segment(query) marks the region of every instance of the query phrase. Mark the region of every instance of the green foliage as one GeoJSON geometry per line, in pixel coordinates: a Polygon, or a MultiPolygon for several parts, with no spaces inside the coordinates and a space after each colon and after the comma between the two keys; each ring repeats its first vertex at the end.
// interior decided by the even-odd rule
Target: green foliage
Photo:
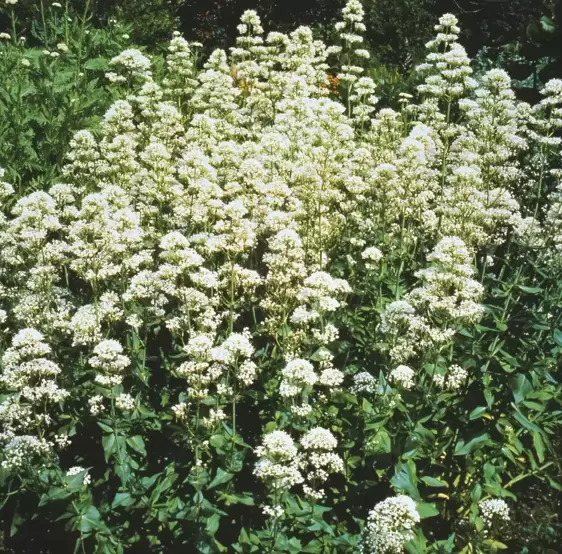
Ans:
{"type": "Polygon", "coordinates": [[[367,33],[366,38],[375,56],[383,65],[387,65],[399,70],[404,74],[408,74],[415,64],[419,63],[425,54],[425,43],[432,37],[436,11],[436,0],[398,0],[391,2],[376,0],[365,1],[367,33]]]}
{"type": "Polygon", "coordinates": [[[51,6],[38,14],[38,19],[20,19],[16,10],[13,15],[13,26],[18,38],[0,41],[0,165],[6,169],[9,179],[19,187],[42,189],[59,180],[70,140],[75,132],[84,127],[95,127],[103,112],[115,98],[115,93],[106,84],[104,73],[111,58],[121,52],[129,43],[128,35],[131,27],[113,22],[106,27],[98,28],[91,25],[91,12],[78,13],[51,6]],[[30,28],[31,35],[24,32],[30,28]]]}

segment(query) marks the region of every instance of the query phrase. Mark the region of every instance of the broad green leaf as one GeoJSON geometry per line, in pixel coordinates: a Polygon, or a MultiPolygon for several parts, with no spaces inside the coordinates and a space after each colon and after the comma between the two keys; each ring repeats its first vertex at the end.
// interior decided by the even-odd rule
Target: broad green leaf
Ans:
{"type": "Polygon", "coordinates": [[[78,524],[78,529],[83,533],[88,533],[93,530],[100,529],[102,526],[100,513],[96,507],[92,505],[90,505],[87,511],[79,517],[78,524]]]}
{"type": "Polygon", "coordinates": [[[219,467],[216,475],[207,488],[211,489],[225,483],[229,481],[233,478],[234,474],[232,473],[226,472],[219,467]]]}
{"type": "Polygon", "coordinates": [[[489,437],[488,433],[484,433],[472,439],[467,443],[461,440],[457,443],[454,454],[456,456],[460,456],[467,455],[485,443],[489,442],[489,437]]]}
{"type": "Polygon", "coordinates": [[[479,418],[486,412],[488,408],[485,406],[480,406],[471,411],[469,415],[469,420],[474,420],[479,418]]]}
{"type": "Polygon", "coordinates": [[[120,506],[130,506],[134,504],[134,500],[131,495],[127,492],[118,492],[115,496],[111,505],[112,509],[116,508],[120,506]]]}
{"type": "Polygon", "coordinates": [[[434,504],[430,503],[423,502],[419,502],[416,504],[416,508],[421,518],[424,519],[437,516],[440,512],[439,511],[434,504]]]}
{"type": "Polygon", "coordinates": [[[533,387],[524,374],[518,374],[510,379],[510,385],[512,389],[514,398],[517,405],[524,400],[529,393],[533,391],[533,387]]]}
{"type": "Polygon", "coordinates": [[[417,486],[417,481],[415,466],[413,461],[409,459],[408,463],[400,462],[395,466],[395,473],[391,480],[392,485],[397,489],[406,493],[414,499],[417,500],[421,500],[421,498],[417,486]]]}
{"type": "Polygon", "coordinates": [[[420,479],[424,482],[424,483],[431,487],[437,487],[446,488],[447,486],[445,483],[435,478],[429,476],[425,476],[420,479]]]}
{"type": "Polygon", "coordinates": [[[127,438],[127,444],[137,452],[146,457],[146,451],[145,444],[143,438],[139,435],[127,438]]]}

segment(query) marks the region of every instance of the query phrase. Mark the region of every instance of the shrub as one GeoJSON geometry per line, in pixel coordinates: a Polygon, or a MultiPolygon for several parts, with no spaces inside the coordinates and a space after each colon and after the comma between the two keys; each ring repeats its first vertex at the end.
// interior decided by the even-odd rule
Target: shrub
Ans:
{"type": "Polygon", "coordinates": [[[553,438],[560,430],[559,352],[562,347],[560,296],[561,204],[558,131],[562,125],[562,81],[549,81],[536,107],[516,102],[507,73],[494,69],[475,81],[453,15],[443,15],[420,73],[424,82],[411,94],[401,93],[401,110],[376,109],[375,83],[364,75],[362,5],[350,0],[337,27],[340,43],[327,48],[306,28],[265,36],[256,12],[245,12],[231,56],[217,49],[197,72],[195,47],[174,36],[162,78],[154,74],[149,58],[131,49],[112,59],[109,78],[125,95],[106,112],[98,137],[86,129],[75,133],[62,180],[47,191],[20,196],[7,181],[2,183],[1,255],[2,445],[3,514],[13,529],[33,536],[39,524],[54,536],[69,537],[82,552],[290,552],[392,554],[516,551],[522,547],[516,507],[530,487],[560,489],[553,438]],[[336,99],[327,76],[339,84],[342,100],[336,99]]]}

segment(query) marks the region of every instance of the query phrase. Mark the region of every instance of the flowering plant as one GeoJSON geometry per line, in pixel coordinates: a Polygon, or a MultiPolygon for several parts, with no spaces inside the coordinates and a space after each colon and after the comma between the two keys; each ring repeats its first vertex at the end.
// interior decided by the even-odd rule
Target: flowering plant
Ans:
{"type": "Polygon", "coordinates": [[[110,60],[108,78],[123,94],[106,113],[98,136],[85,129],[74,134],[63,179],[46,190],[18,196],[9,182],[2,182],[0,288],[3,397],[0,405],[3,481],[14,528],[34,514],[53,529],[65,528],[82,552],[160,552],[186,548],[195,552],[363,552],[367,554],[496,552],[510,542],[510,509],[530,481],[557,487],[552,439],[561,424],[557,357],[562,347],[560,285],[559,129],[562,125],[562,82],[550,81],[537,107],[516,102],[506,73],[494,69],[475,81],[453,15],[440,18],[415,95],[402,95],[402,110],[376,109],[375,84],[362,73],[362,4],[349,0],[337,27],[342,43],[329,49],[302,26],[289,35],[264,32],[256,12],[245,12],[232,53],[214,51],[200,72],[195,62],[198,46],[173,36],[163,77],[156,77],[149,58],[132,48],[110,60]],[[327,76],[336,73],[342,84],[342,102],[330,95],[327,76]]]}

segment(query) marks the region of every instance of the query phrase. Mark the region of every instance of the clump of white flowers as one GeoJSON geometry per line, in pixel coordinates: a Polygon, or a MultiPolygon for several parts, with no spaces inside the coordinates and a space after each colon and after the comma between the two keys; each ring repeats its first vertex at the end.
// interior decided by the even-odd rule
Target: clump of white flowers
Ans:
{"type": "Polygon", "coordinates": [[[459,391],[468,379],[468,372],[463,368],[458,365],[451,365],[448,369],[445,375],[434,375],[433,380],[436,386],[447,391],[459,391]]]}
{"type": "Polygon", "coordinates": [[[405,545],[414,538],[414,531],[416,524],[420,522],[420,516],[416,508],[415,502],[409,496],[400,495],[379,502],[369,514],[361,549],[364,554],[401,554],[404,550],[405,545]]]}
{"type": "Polygon", "coordinates": [[[34,329],[23,329],[13,336],[11,346],[6,349],[1,359],[3,372],[0,376],[0,385],[8,394],[0,404],[0,420],[2,427],[0,434],[0,442],[3,446],[4,454],[4,467],[15,469],[28,464],[33,460],[49,458],[55,445],[44,437],[45,432],[49,427],[53,420],[50,410],[69,396],[69,391],[59,386],[56,381],[61,372],[60,366],[48,358],[52,355],[51,347],[45,342],[42,333],[34,329]],[[35,429],[39,436],[29,434],[35,429]]]}
{"type": "Polygon", "coordinates": [[[479,505],[480,516],[487,531],[491,531],[495,528],[499,528],[510,521],[510,511],[508,505],[503,499],[491,498],[480,502],[479,505]]]}
{"type": "Polygon", "coordinates": [[[390,372],[389,376],[389,380],[398,387],[407,390],[411,390],[415,385],[414,376],[415,378],[415,373],[413,369],[407,366],[403,365],[399,365],[390,372]]]}
{"type": "Polygon", "coordinates": [[[89,485],[91,482],[91,477],[86,469],[80,466],[73,466],[67,470],[66,475],[68,477],[72,477],[83,473],[83,477],[82,481],[85,486],[89,485]]]}
{"type": "Polygon", "coordinates": [[[368,394],[373,394],[376,390],[377,386],[377,382],[375,378],[370,373],[366,372],[359,372],[353,376],[353,384],[350,390],[355,394],[365,393],[368,394]]]}
{"type": "Polygon", "coordinates": [[[264,436],[262,445],[257,447],[255,451],[258,458],[254,470],[254,474],[261,480],[269,484],[272,488],[277,489],[289,488],[304,481],[298,466],[298,450],[293,440],[287,432],[279,430],[270,433],[264,436]]]}
{"type": "Polygon", "coordinates": [[[333,452],[337,447],[338,443],[332,432],[327,429],[320,427],[314,427],[305,434],[300,441],[305,451],[301,456],[299,460],[299,465],[305,477],[306,481],[303,486],[304,491],[307,496],[316,499],[321,499],[325,494],[325,490],[321,487],[328,479],[330,474],[343,472],[344,468],[344,464],[342,459],[337,453],[333,452]]]}
{"type": "Polygon", "coordinates": [[[95,377],[95,381],[102,385],[110,387],[120,384],[123,379],[123,372],[130,365],[130,360],[127,356],[123,355],[123,348],[120,343],[113,339],[109,339],[101,342],[94,348],[93,355],[89,360],[90,365],[98,371],[95,377]]]}

